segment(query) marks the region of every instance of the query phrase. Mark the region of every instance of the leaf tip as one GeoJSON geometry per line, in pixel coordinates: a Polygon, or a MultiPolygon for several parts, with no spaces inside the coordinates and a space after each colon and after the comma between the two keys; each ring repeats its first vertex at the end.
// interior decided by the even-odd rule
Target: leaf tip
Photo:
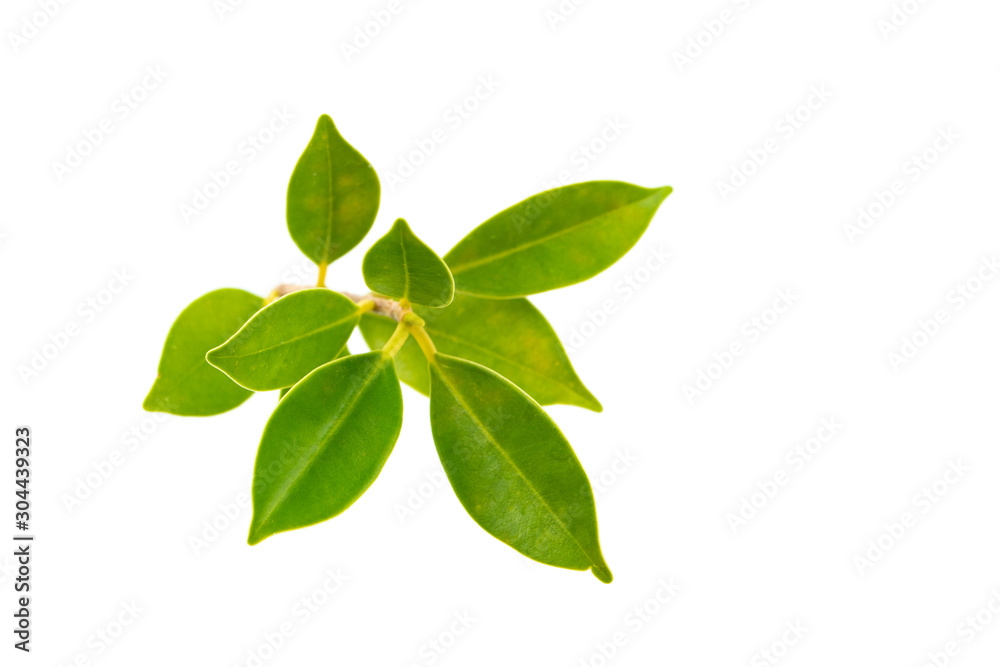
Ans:
{"type": "Polygon", "coordinates": [[[597,579],[603,583],[608,584],[612,583],[613,579],[613,575],[607,565],[602,562],[599,566],[596,564],[592,566],[591,571],[597,579]]]}
{"type": "Polygon", "coordinates": [[[155,395],[156,386],[155,382],[149,393],[144,400],[141,407],[146,411],[151,412],[158,412],[163,411],[161,402],[155,395]]]}
{"type": "Polygon", "coordinates": [[[654,189],[655,197],[657,201],[657,204],[662,203],[673,191],[672,186],[662,186],[654,189]]]}
{"type": "Polygon", "coordinates": [[[170,414],[179,414],[180,410],[172,409],[173,402],[169,392],[164,392],[160,377],[158,375],[148,394],[143,401],[142,406],[143,410],[150,412],[160,412],[170,414]]]}
{"type": "Polygon", "coordinates": [[[221,346],[211,349],[206,352],[205,357],[206,362],[214,367],[219,368],[218,361],[221,353],[220,352],[225,345],[221,345],[221,346]]]}
{"type": "Polygon", "coordinates": [[[326,113],[320,115],[317,121],[316,129],[319,130],[320,128],[329,129],[335,129],[335,125],[332,118],[326,113]]]}
{"type": "Polygon", "coordinates": [[[267,532],[261,526],[252,521],[247,540],[247,545],[254,546],[274,534],[271,532],[267,532]]]}

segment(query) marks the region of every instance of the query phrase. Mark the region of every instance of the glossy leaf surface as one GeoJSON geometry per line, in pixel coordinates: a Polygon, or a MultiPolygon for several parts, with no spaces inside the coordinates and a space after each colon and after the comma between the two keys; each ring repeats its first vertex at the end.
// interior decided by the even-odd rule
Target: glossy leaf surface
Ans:
{"type": "Polygon", "coordinates": [[[265,427],[255,463],[253,487],[253,514],[248,542],[255,544],[276,533],[315,524],[339,514],[352,504],[375,480],[392,450],[400,432],[402,420],[402,396],[391,358],[380,351],[338,359],[316,369],[293,387],[279,402],[265,427]]]}
{"type": "Polygon", "coordinates": [[[209,293],[192,302],[178,317],[169,330],[159,364],[157,378],[143,404],[144,409],[184,416],[206,416],[220,414],[236,407],[249,398],[252,392],[240,386],[206,361],[205,356],[208,351],[226,340],[263,306],[262,298],[240,289],[220,289],[209,293]]]}
{"type": "Polygon", "coordinates": [[[342,137],[329,116],[324,115],[319,118],[312,138],[295,166],[288,188],[286,214],[290,235],[301,250],[317,264],[326,265],[345,254],[362,240],[373,224],[379,207],[380,187],[378,177],[369,162],[342,137]]]}
{"type": "Polygon", "coordinates": [[[366,284],[375,293],[398,299],[408,299],[411,303],[437,308],[448,306],[454,295],[454,282],[449,269],[433,250],[416,237],[404,219],[398,219],[389,232],[375,243],[364,256],[363,273],[366,284]]]}
{"type": "MultiPolygon", "coordinates": [[[[345,357],[350,356],[350,352],[346,344],[334,358],[335,359],[340,359],[345,357]]],[[[285,397],[286,394],[290,391],[292,387],[291,386],[283,388],[279,391],[279,400],[285,397]]]]}
{"type": "Polygon", "coordinates": [[[360,310],[351,299],[327,289],[317,288],[293,292],[278,299],[254,315],[244,326],[222,345],[208,352],[207,360],[242,386],[255,391],[265,391],[292,386],[312,370],[332,360],[344,346],[360,318],[360,310]]]}
{"type": "Polygon", "coordinates": [[[577,570],[591,569],[598,579],[608,584],[613,578],[599,547],[595,502],[587,476],[563,434],[542,409],[523,392],[493,371],[471,362],[439,354],[431,366],[431,425],[435,443],[447,476],[462,505],[483,529],[523,554],[542,563],[577,570]]]}
{"type": "Polygon", "coordinates": [[[538,194],[498,214],[480,225],[455,246],[444,258],[453,273],[457,291],[492,298],[510,298],[538,293],[578,283],[599,273],[619,260],[641,237],[660,204],[673,190],[669,187],[647,189],[623,182],[593,181],[563,187],[538,194]]]}
{"type": "MultiPolygon", "coordinates": [[[[601,412],[601,405],[580,380],[555,332],[542,314],[525,298],[502,300],[484,299],[458,293],[450,306],[438,310],[419,308],[413,309],[425,322],[425,328],[440,352],[478,363],[495,371],[515,384],[541,405],[568,404],[601,412]]],[[[426,359],[415,342],[408,340],[395,358],[399,378],[425,395],[429,393],[429,378],[426,359]]],[[[395,324],[390,318],[365,314],[360,328],[370,347],[378,350],[394,332],[395,324]]]]}

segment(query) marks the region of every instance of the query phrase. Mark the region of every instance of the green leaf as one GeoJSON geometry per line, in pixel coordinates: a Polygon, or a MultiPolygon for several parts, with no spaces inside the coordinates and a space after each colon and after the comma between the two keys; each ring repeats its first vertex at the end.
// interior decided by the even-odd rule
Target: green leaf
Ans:
{"type": "Polygon", "coordinates": [[[444,258],[453,273],[457,291],[492,298],[509,298],[539,293],[581,282],[605,270],[621,258],[641,237],[660,204],[673,190],[669,187],[647,189],[623,182],[595,181],[566,186],[538,194],[498,214],[480,225],[455,246],[444,258]]]}
{"type": "MultiPolygon", "coordinates": [[[[335,360],[350,356],[350,352],[346,344],[334,358],[335,360]]],[[[279,400],[285,397],[286,394],[290,391],[292,387],[291,386],[280,389],[279,394],[279,400]]]]}
{"type": "Polygon", "coordinates": [[[454,295],[454,283],[450,270],[435,252],[414,235],[405,220],[398,218],[389,232],[373,245],[365,255],[363,263],[363,273],[366,284],[373,292],[398,299],[408,299],[411,303],[437,308],[448,306],[454,295]]]}
{"type": "Polygon", "coordinates": [[[255,391],[265,391],[292,386],[312,370],[332,360],[344,346],[360,318],[361,311],[351,299],[327,289],[316,288],[293,292],[280,298],[258,312],[225,343],[208,352],[207,360],[242,386],[255,391]]]}
{"type": "Polygon", "coordinates": [[[205,356],[207,351],[223,342],[242,326],[264,303],[262,298],[240,289],[221,289],[209,293],[192,302],[176,319],[168,333],[159,365],[157,378],[143,404],[144,410],[186,416],[208,416],[222,413],[237,407],[253,393],[236,384],[223,373],[207,363],[205,356]]]}
{"type": "MultiPolygon", "coordinates": [[[[493,300],[459,294],[448,308],[435,310],[416,307],[414,311],[425,321],[425,328],[439,350],[445,354],[473,361],[493,370],[512,382],[542,405],[564,404],[577,406],[600,412],[603,408],[578,377],[557,335],[543,315],[526,299],[493,300]]],[[[415,342],[408,340],[396,357],[396,367],[399,378],[425,395],[429,393],[429,378],[426,359],[415,342]]],[[[366,313],[361,322],[361,330],[371,349],[380,349],[392,334],[395,326],[394,320],[366,313]]]]}
{"type": "Polygon", "coordinates": [[[289,183],[286,214],[289,232],[294,241],[307,256],[319,265],[324,266],[347,253],[363,239],[373,224],[379,207],[380,195],[380,183],[374,169],[362,155],[342,138],[329,115],[322,115],[319,119],[313,136],[296,165],[289,183]]]}
{"type": "Polygon", "coordinates": [[[248,540],[251,546],[276,533],[311,525],[328,519],[344,511],[373,483],[391,452],[400,432],[402,421],[402,397],[391,359],[387,354],[377,351],[336,360],[316,369],[293,387],[286,397],[280,400],[265,427],[255,463],[253,487],[253,514],[248,540]]]}
{"type": "Polygon", "coordinates": [[[483,529],[525,555],[543,563],[576,570],[590,569],[599,580],[608,584],[613,579],[599,546],[595,501],[587,476],[563,434],[536,402],[504,378],[478,364],[437,353],[431,368],[431,426],[438,453],[450,482],[464,508],[483,529]]]}

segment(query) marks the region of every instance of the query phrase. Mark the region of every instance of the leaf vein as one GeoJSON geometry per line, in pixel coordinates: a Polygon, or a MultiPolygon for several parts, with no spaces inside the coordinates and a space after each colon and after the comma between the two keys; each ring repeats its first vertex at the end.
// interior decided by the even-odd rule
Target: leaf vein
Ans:
{"type": "Polygon", "coordinates": [[[539,491],[493,436],[475,412],[446,378],[443,371],[439,371],[438,375],[451,394],[469,415],[479,429],[487,439],[497,450],[521,478],[526,486],[531,490],[538,499],[549,511],[558,524],[577,546],[593,566],[597,565],[587,551],[551,505],[539,491]]]}
{"type": "Polygon", "coordinates": [[[601,214],[576,223],[550,234],[542,236],[493,254],[455,266],[449,265],[453,276],[470,269],[478,267],[526,250],[545,242],[585,227],[603,219],[623,208],[636,205],[648,197],[620,205],[601,214]]]}
{"type": "Polygon", "coordinates": [[[344,416],[350,413],[380,373],[384,366],[384,360],[375,365],[372,372],[365,380],[362,386],[354,397],[341,413],[336,421],[330,429],[320,437],[320,445],[313,451],[313,455],[310,460],[303,463],[296,472],[293,479],[280,487],[273,496],[273,500],[257,525],[261,527],[265,526],[280,505],[291,493],[293,489],[304,477],[312,462],[318,455],[322,453],[345,422],[344,416]]]}
{"type": "Polygon", "coordinates": [[[357,318],[359,314],[355,313],[332,322],[322,327],[311,330],[305,333],[280,342],[270,346],[242,354],[222,355],[213,355],[215,359],[234,359],[254,357],[278,348],[284,345],[288,345],[320,334],[328,330],[346,323],[352,319],[357,318]]]}

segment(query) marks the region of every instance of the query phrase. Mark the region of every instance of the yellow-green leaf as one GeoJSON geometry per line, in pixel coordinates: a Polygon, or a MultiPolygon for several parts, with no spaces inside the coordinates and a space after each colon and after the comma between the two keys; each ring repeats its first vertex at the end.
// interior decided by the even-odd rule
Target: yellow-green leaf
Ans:
{"type": "Polygon", "coordinates": [[[354,503],[375,480],[392,450],[400,432],[402,420],[402,398],[391,358],[379,351],[339,359],[320,367],[301,380],[279,401],[264,430],[255,463],[253,486],[253,513],[248,542],[254,545],[273,534],[315,524],[337,515],[354,503]]]}
{"type": "Polygon", "coordinates": [[[509,298],[530,295],[574,284],[594,276],[618,261],[641,237],[660,204],[673,190],[669,187],[649,189],[622,182],[596,181],[566,186],[541,193],[503,211],[480,225],[455,246],[444,258],[454,277],[457,291],[492,298],[509,298]]]}
{"type": "Polygon", "coordinates": [[[420,240],[411,230],[405,220],[398,219],[389,232],[375,243],[364,256],[363,273],[366,284],[373,292],[397,299],[406,299],[411,303],[437,308],[448,306],[454,295],[454,281],[448,268],[435,252],[420,240]]]}
{"type": "Polygon", "coordinates": [[[504,378],[481,365],[437,353],[432,364],[430,406],[433,437],[446,474],[462,505],[483,529],[525,555],[542,563],[577,570],[590,569],[599,580],[608,584],[613,578],[600,549],[594,498],[587,476],[563,434],[536,402],[504,378]]]}
{"type": "MultiPolygon", "coordinates": [[[[334,358],[335,360],[350,356],[350,352],[346,344],[334,358]]],[[[286,394],[290,391],[292,387],[291,386],[283,388],[279,391],[279,400],[285,397],[286,394]]]]}
{"type": "Polygon", "coordinates": [[[351,299],[327,289],[316,288],[293,292],[280,298],[258,312],[226,342],[208,352],[207,360],[242,386],[255,391],[265,391],[292,386],[312,370],[332,360],[344,346],[360,318],[360,310],[351,299]]]}
{"type": "Polygon", "coordinates": [[[236,384],[222,372],[210,365],[205,358],[207,352],[226,340],[264,305],[262,298],[240,289],[220,289],[209,293],[192,302],[178,317],[169,330],[159,364],[157,378],[143,404],[145,410],[185,416],[208,416],[225,412],[236,407],[251,396],[252,392],[236,384]]]}
{"type": "Polygon", "coordinates": [[[294,241],[307,256],[319,265],[324,266],[345,254],[362,240],[373,224],[379,207],[380,187],[378,178],[371,164],[341,136],[330,117],[324,114],[319,118],[312,138],[295,167],[288,187],[286,215],[289,232],[294,241]]]}

